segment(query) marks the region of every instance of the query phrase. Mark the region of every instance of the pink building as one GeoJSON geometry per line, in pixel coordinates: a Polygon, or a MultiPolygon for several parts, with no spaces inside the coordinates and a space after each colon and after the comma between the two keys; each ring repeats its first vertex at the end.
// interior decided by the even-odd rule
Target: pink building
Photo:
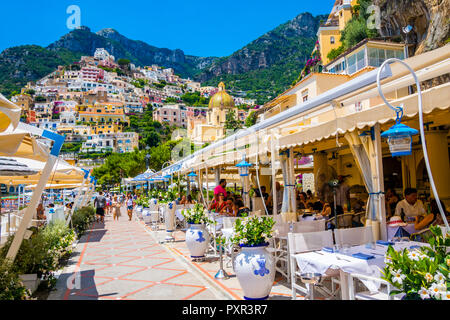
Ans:
{"type": "Polygon", "coordinates": [[[96,67],[84,67],[81,69],[81,73],[83,80],[90,81],[96,81],[104,79],[104,70],[96,67]]]}
{"type": "Polygon", "coordinates": [[[178,127],[187,128],[187,109],[185,105],[179,104],[175,104],[173,105],[165,105],[153,111],[153,120],[163,123],[169,123],[170,125],[174,125],[178,127]]]}

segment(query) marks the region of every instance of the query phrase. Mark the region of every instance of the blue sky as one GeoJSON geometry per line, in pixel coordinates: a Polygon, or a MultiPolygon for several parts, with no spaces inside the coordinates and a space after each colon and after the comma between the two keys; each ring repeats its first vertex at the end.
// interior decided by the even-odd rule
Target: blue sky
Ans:
{"type": "Polygon", "coordinates": [[[187,54],[202,56],[226,56],[241,48],[258,37],[303,12],[310,12],[314,15],[329,13],[335,0],[317,0],[313,1],[291,0],[230,0],[226,1],[202,0],[108,0],[27,0],[25,1],[3,1],[0,16],[0,51],[13,46],[32,44],[47,46],[69,32],[66,23],[69,16],[66,11],[70,5],[78,5],[81,10],[81,24],[90,27],[94,33],[104,28],[113,28],[131,39],[144,41],[151,45],[173,49],[180,48],[187,54]]]}

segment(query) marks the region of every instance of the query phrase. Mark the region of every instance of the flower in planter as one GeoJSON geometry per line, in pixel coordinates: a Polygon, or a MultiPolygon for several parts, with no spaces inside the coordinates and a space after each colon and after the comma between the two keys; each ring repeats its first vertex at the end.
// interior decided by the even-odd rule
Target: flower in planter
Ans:
{"type": "Polygon", "coordinates": [[[420,296],[422,300],[429,299],[430,297],[428,290],[425,288],[423,286],[419,292],[420,296]]]}
{"type": "Polygon", "coordinates": [[[440,300],[447,299],[449,276],[449,271],[447,261],[449,258],[447,252],[450,245],[450,239],[442,236],[441,228],[432,226],[430,230],[433,236],[428,239],[429,246],[424,246],[419,249],[411,251],[407,249],[398,252],[390,245],[386,255],[386,266],[383,272],[383,279],[392,284],[397,289],[391,292],[391,295],[404,293],[406,299],[427,299],[440,300]]]}
{"type": "Polygon", "coordinates": [[[235,236],[231,240],[233,243],[241,245],[250,246],[258,246],[266,244],[269,239],[273,237],[273,227],[275,223],[272,217],[247,217],[242,219],[237,219],[235,226],[235,236]]]}
{"type": "Polygon", "coordinates": [[[401,274],[401,270],[397,270],[399,271],[394,272],[393,277],[393,281],[396,282],[401,285],[403,282],[403,280],[407,277],[403,274],[401,274]]]}

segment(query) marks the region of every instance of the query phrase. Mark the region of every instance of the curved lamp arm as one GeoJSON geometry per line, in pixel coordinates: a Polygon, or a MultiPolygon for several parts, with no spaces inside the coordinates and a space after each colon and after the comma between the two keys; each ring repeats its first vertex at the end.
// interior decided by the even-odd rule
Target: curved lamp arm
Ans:
{"type": "Polygon", "coordinates": [[[429,159],[426,143],[423,116],[422,91],[421,90],[420,83],[414,70],[405,62],[399,59],[395,58],[390,58],[385,61],[381,66],[378,71],[377,77],[377,81],[378,91],[380,96],[388,107],[389,107],[398,113],[398,112],[402,111],[402,108],[393,106],[388,102],[383,93],[381,88],[381,84],[380,80],[382,71],[387,64],[394,62],[398,62],[405,66],[413,76],[417,88],[418,98],[419,117],[420,127],[420,132],[425,163],[430,181],[430,184],[435,197],[441,215],[446,227],[447,231],[450,231],[449,225],[445,215],[445,213],[440,201],[433,177],[430,164],[429,159]]]}

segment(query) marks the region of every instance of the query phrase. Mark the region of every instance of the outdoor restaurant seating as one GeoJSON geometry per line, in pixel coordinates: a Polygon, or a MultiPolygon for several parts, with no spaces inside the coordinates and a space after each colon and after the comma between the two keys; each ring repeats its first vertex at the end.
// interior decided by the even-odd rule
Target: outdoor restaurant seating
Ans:
{"type": "MultiPolygon", "coordinates": [[[[302,270],[299,270],[295,255],[300,253],[309,252],[322,249],[324,247],[333,247],[333,237],[331,229],[326,231],[303,233],[288,233],[288,246],[290,263],[292,295],[293,300],[296,300],[298,291],[304,294],[311,294],[312,289],[310,285],[304,286],[299,283],[302,274],[302,270]]],[[[325,292],[326,294],[330,294],[332,292],[325,292]]]]}
{"type": "Polygon", "coordinates": [[[353,246],[360,245],[372,242],[373,236],[372,229],[369,225],[369,227],[362,227],[346,229],[335,229],[334,231],[335,241],[336,245],[341,246],[353,246]]]}
{"type": "Polygon", "coordinates": [[[380,278],[356,273],[349,274],[349,299],[352,300],[399,300],[399,297],[391,296],[390,294],[393,289],[391,284],[384,280],[380,278]],[[364,286],[357,280],[366,280],[371,281],[375,283],[379,283],[381,285],[375,290],[371,291],[364,287],[363,291],[355,291],[359,283],[359,287],[364,286]]]}

